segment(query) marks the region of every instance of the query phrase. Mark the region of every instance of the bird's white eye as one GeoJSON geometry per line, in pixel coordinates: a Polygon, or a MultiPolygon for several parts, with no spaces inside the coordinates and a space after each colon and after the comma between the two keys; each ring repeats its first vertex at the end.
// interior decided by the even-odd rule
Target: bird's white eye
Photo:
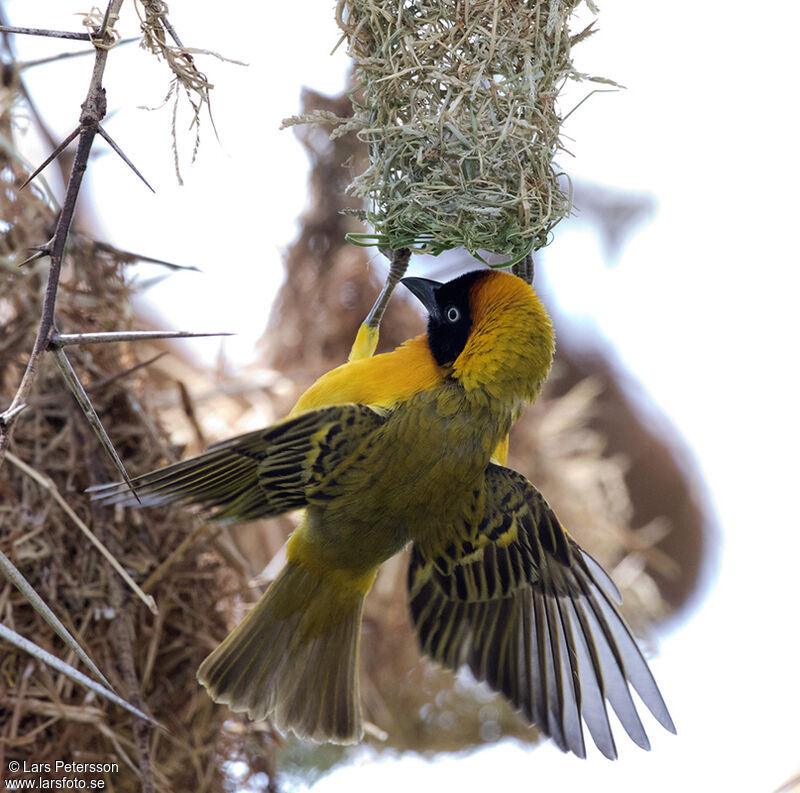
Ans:
{"type": "Polygon", "coordinates": [[[460,313],[457,307],[451,306],[447,308],[445,314],[446,318],[449,322],[453,323],[457,322],[460,318],[460,313]]]}

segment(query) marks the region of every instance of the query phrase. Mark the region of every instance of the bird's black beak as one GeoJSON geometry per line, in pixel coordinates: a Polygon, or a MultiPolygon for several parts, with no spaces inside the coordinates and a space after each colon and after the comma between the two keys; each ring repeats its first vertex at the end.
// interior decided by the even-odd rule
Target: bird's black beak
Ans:
{"type": "Polygon", "coordinates": [[[436,295],[437,291],[443,284],[429,279],[414,277],[406,277],[400,281],[423,305],[431,317],[438,317],[440,310],[436,295]]]}

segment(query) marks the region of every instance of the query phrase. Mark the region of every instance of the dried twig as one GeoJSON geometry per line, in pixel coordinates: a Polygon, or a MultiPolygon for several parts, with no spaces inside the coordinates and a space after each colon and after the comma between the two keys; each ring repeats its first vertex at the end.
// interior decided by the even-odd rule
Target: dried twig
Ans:
{"type": "MultiPolygon", "coordinates": [[[[45,65],[64,60],[82,57],[94,54],[94,49],[88,49],[75,52],[65,52],[50,56],[29,61],[21,62],[17,68],[21,71],[38,66],[45,65]]],[[[138,36],[120,40],[116,46],[120,46],[140,40],[138,36]]]]}
{"type": "Polygon", "coordinates": [[[234,334],[226,332],[210,332],[206,333],[183,331],[121,331],[116,332],[81,333],[75,334],[56,334],[51,341],[51,347],[56,348],[72,345],[98,343],[107,343],[125,341],[136,341],[178,338],[191,338],[215,336],[229,336],[234,334]]]}
{"type": "Polygon", "coordinates": [[[0,32],[7,33],[29,35],[33,35],[83,41],[87,42],[91,40],[89,33],[84,33],[65,31],[60,31],[34,28],[0,25],[0,32]]]}
{"type": "MultiPolygon", "coordinates": [[[[106,22],[117,19],[123,0],[109,0],[102,28],[91,38],[86,34],[86,40],[91,40],[95,48],[95,61],[86,98],[82,105],[82,112],[80,117],[78,145],[66,191],[63,207],[59,215],[54,234],[45,246],[51,259],[38,331],[23,377],[8,409],[0,415],[0,466],[4,459],[16,419],[20,415],[17,409],[20,404],[26,402],[38,372],[39,366],[55,328],[55,307],[64,252],[69,231],[75,212],[78,196],[94,139],[106,111],[106,99],[102,81],[108,57],[108,47],[115,38],[106,30],[106,22]]],[[[9,32],[20,32],[13,29],[9,32]]]]}
{"type": "Polygon", "coordinates": [[[160,265],[174,271],[185,270],[198,272],[202,272],[198,267],[191,265],[181,265],[161,259],[151,257],[141,254],[129,251],[122,250],[106,242],[94,241],[93,244],[96,249],[102,252],[112,255],[121,262],[130,263],[138,262],[149,263],[160,265]]]}

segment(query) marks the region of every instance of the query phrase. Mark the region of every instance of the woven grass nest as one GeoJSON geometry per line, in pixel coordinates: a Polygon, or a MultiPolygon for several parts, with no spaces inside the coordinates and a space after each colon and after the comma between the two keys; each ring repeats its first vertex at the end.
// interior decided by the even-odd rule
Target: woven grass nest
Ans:
{"type": "Polygon", "coordinates": [[[571,47],[591,32],[590,27],[571,35],[569,28],[570,15],[583,0],[554,0],[548,3],[514,0],[338,0],[337,17],[356,67],[356,90],[351,93],[355,114],[346,120],[324,111],[290,119],[286,123],[333,123],[332,138],[353,129],[368,147],[369,165],[350,185],[351,193],[366,200],[366,209],[358,214],[374,228],[374,234],[351,235],[351,241],[436,254],[460,246],[482,259],[481,251],[502,255],[510,265],[546,244],[550,230],[570,212],[570,199],[560,188],[554,158],[558,152],[561,117],[556,101],[565,80],[585,78],[575,70],[570,55],[571,47]]]}

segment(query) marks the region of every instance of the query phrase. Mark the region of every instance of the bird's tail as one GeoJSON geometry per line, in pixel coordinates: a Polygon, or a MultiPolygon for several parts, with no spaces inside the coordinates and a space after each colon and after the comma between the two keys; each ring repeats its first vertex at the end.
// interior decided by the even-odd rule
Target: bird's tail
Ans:
{"type": "Polygon", "coordinates": [[[362,737],[358,674],[359,640],[364,597],[371,586],[374,574],[358,577],[341,570],[322,572],[290,560],[247,617],[206,659],[198,670],[197,677],[215,701],[227,704],[233,711],[246,712],[254,719],[268,719],[278,728],[312,740],[352,744],[362,737]]]}

